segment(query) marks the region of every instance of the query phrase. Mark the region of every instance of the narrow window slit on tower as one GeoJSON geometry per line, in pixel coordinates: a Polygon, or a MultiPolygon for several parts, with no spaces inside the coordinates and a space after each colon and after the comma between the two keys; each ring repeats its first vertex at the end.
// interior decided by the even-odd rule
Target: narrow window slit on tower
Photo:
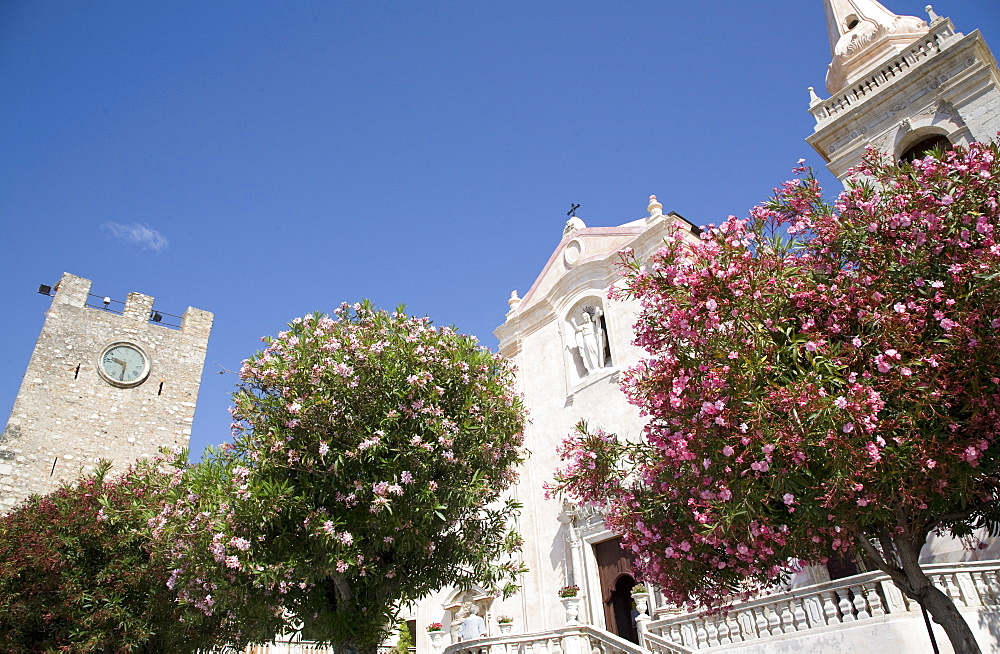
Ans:
{"type": "Polygon", "coordinates": [[[74,379],[78,379],[81,365],[82,364],[78,364],[76,367],[74,377],[74,379]]]}
{"type": "Polygon", "coordinates": [[[157,394],[158,396],[162,394],[164,384],[165,383],[161,381],[159,384],[159,386],[157,394]]]}
{"type": "Polygon", "coordinates": [[[58,459],[58,457],[55,457],[50,472],[50,477],[53,476],[54,472],[58,459]]]}

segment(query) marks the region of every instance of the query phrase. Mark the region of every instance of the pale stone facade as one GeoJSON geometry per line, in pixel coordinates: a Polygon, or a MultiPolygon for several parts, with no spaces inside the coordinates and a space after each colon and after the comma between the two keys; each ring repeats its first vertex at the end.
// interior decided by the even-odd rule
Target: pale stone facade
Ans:
{"type": "Polygon", "coordinates": [[[515,634],[562,628],[566,618],[557,594],[564,585],[579,585],[584,599],[579,621],[604,627],[603,596],[592,545],[617,537],[605,529],[599,516],[583,513],[557,499],[545,497],[544,485],[551,481],[559,460],[556,447],[581,419],[628,437],[639,437],[644,424],[636,408],[628,404],[618,385],[621,372],[638,361],[643,351],[633,344],[633,325],[638,315],[638,303],[608,300],[608,290],[620,277],[617,267],[620,249],[631,248],[641,260],[649,258],[676,226],[693,239],[697,231],[679,215],[662,213],[662,205],[651,196],[647,216],[616,227],[587,227],[578,216],[567,222],[563,237],[530,290],[521,299],[513,292],[505,323],[496,330],[502,354],[518,365],[517,383],[530,412],[530,423],[525,431],[525,445],[530,454],[513,494],[523,505],[518,527],[525,540],[523,559],[530,571],[520,579],[521,590],[509,599],[496,598],[477,589],[466,591],[447,590],[429,599],[409,614],[418,623],[417,649],[431,645],[422,627],[431,622],[442,622],[452,632],[449,641],[458,641],[458,626],[473,603],[486,620],[490,636],[498,634],[497,618],[502,615],[513,616],[515,634]],[[585,353],[588,346],[597,350],[596,356],[585,353]],[[585,322],[593,325],[580,333],[585,322]]]}
{"type": "Polygon", "coordinates": [[[92,282],[67,273],[61,278],[5,429],[0,438],[0,511],[6,511],[32,493],[44,493],[93,469],[99,459],[113,460],[119,470],[132,461],[156,455],[162,446],[188,446],[213,315],[209,312],[188,307],[177,330],[150,321],[154,298],[131,292],[119,313],[96,306],[87,306],[92,282]],[[98,371],[107,349],[120,342],[145,354],[148,364],[137,379],[119,383],[98,371]]]}

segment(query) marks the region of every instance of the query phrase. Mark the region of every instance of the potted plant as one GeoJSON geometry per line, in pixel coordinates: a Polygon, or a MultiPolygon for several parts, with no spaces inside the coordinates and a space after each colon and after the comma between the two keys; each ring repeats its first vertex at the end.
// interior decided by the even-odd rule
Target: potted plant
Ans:
{"type": "Polygon", "coordinates": [[[510,633],[514,619],[510,616],[506,615],[502,615],[497,618],[497,620],[501,634],[505,634],[510,633]]]}
{"type": "Polygon", "coordinates": [[[431,641],[432,648],[436,651],[440,651],[444,646],[444,642],[445,632],[442,623],[438,622],[432,622],[427,625],[427,631],[431,641]]]}
{"type": "Polygon", "coordinates": [[[632,587],[631,592],[631,596],[635,603],[636,611],[639,613],[635,620],[640,621],[650,619],[649,612],[649,607],[650,594],[646,585],[640,583],[632,587]]]}
{"type": "Polygon", "coordinates": [[[567,585],[560,589],[558,594],[563,605],[565,613],[565,618],[567,626],[574,626],[580,624],[578,619],[580,612],[582,598],[578,596],[580,590],[577,585],[567,585]]]}

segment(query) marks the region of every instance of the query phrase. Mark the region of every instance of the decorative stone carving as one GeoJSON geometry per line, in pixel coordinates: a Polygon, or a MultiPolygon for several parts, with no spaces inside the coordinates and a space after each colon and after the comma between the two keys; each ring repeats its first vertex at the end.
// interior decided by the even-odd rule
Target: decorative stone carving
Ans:
{"type": "Polygon", "coordinates": [[[581,322],[577,323],[573,316],[568,319],[574,330],[575,342],[581,356],[585,370],[589,374],[606,366],[605,354],[605,340],[606,336],[600,322],[603,311],[598,307],[587,306],[581,313],[581,322]]]}
{"type": "Polygon", "coordinates": [[[572,268],[578,263],[582,255],[582,244],[578,239],[574,239],[565,246],[563,253],[564,262],[567,268],[572,268]]]}
{"type": "Polygon", "coordinates": [[[884,153],[888,152],[887,147],[891,136],[889,132],[885,132],[882,136],[872,140],[870,142],[872,146],[879,151],[884,153]]]}

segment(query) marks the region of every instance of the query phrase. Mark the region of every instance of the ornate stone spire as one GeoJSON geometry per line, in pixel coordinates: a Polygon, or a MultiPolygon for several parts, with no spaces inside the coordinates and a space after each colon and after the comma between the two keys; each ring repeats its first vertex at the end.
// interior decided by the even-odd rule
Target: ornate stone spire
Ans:
{"type": "Polygon", "coordinates": [[[903,50],[928,31],[926,22],[916,17],[896,15],[876,0],[824,0],[827,18],[828,30],[833,58],[828,70],[826,82],[828,92],[835,94],[857,79],[862,77],[887,59],[903,50]]]}

